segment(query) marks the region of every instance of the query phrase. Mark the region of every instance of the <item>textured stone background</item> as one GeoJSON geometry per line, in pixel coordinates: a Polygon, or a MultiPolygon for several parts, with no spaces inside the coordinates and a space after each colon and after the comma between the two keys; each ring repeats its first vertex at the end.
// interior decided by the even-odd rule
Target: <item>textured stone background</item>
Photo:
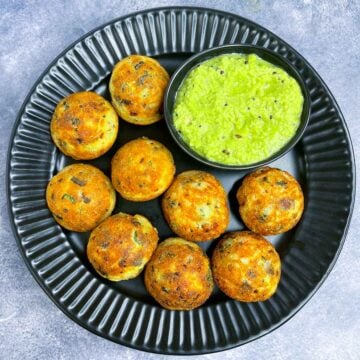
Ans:
{"type": "MultiPolygon", "coordinates": [[[[360,1],[313,1],[309,0],[275,1],[258,0],[246,1],[166,1],[154,0],[150,3],[135,0],[119,1],[112,0],[80,1],[18,1],[0,0],[0,124],[1,134],[0,143],[1,179],[0,204],[1,208],[0,233],[0,359],[158,359],[166,356],[151,355],[114,344],[90,333],[74,323],[63,314],[42,291],[28,271],[17,249],[8,221],[4,183],[6,156],[10,132],[20,106],[32,85],[46,67],[65,47],[90,30],[116,17],[151,6],[182,5],[196,5],[216,8],[236,13],[255,21],[271,30],[291,44],[317,69],[337,99],[349,126],[356,155],[360,149],[360,58],[359,54],[360,32],[360,1]]],[[[239,348],[222,353],[202,356],[207,359],[233,358],[244,359],[359,359],[360,343],[358,336],[360,329],[360,283],[358,276],[360,265],[360,248],[357,235],[360,230],[359,209],[356,205],[353,218],[344,248],[334,269],[314,298],[292,319],[278,330],[256,341],[239,348]]]]}

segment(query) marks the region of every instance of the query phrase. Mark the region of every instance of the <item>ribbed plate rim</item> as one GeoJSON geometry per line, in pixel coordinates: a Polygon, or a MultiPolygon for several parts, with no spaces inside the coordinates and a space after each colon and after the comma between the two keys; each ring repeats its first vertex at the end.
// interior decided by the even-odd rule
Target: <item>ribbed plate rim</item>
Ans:
{"type": "Polygon", "coordinates": [[[318,73],[307,60],[285,41],[277,35],[271,31],[253,21],[233,13],[214,8],[185,6],[164,6],[136,11],[111,20],[91,30],[73,42],[62,51],[46,68],[41,74],[30,89],[24,101],[19,110],[11,132],[7,153],[5,183],[6,187],[7,207],[11,228],[16,240],[19,251],[30,272],[42,289],[61,311],[77,324],[91,332],[101,337],[121,345],[138,350],[152,353],[176,355],[194,355],[214,353],[235,348],[258,339],[263,336],[270,333],[281,326],[293,317],[310,300],[323,284],[329,275],[338,259],[344,244],[349,228],[354,208],[356,188],[356,168],[353,145],[346,122],[339,106],[335,98],[324,81],[318,73]],[[79,43],[96,32],[114,23],[139,15],[156,12],[165,11],[185,11],[204,12],[230,17],[238,21],[244,21],[260,30],[264,31],[278,39],[299,58],[304,62],[309,69],[313,72],[331,100],[338,113],[344,130],[344,134],[348,142],[349,158],[352,169],[352,185],[351,202],[349,206],[349,212],[339,244],[335,254],[326,271],[314,288],[299,304],[277,323],[245,340],[241,340],[236,344],[203,351],[192,350],[188,353],[174,351],[170,353],[162,350],[144,348],[119,339],[116,340],[91,327],[69,312],[66,307],[62,306],[46,287],[29,261],[21,244],[21,239],[17,231],[12,209],[10,183],[10,177],[11,153],[14,139],[23,114],[26,106],[38,85],[49,71],[58,61],[62,57],[78,43],[79,43]]]}

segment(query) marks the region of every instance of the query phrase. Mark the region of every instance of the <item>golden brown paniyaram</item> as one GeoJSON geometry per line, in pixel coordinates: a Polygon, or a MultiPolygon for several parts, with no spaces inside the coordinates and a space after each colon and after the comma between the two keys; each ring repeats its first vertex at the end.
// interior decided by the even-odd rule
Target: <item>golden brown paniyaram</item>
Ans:
{"type": "Polygon", "coordinates": [[[272,244],[262,236],[249,231],[238,231],[225,234],[216,246],[212,256],[212,270],[215,282],[224,293],[235,300],[246,302],[264,301],[272,296],[276,291],[280,278],[281,268],[281,264],[279,256],[272,244]]]}
{"type": "Polygon", "coordinates": [[[190,310],[198,307],[204,303],[211,295],[213,288],[213,280],[208,257],[198,245],[180,238],[168,238],[159,245],[145,269],[145,284],[148,291],[153,298],[162,306],[171,310],[190,310]]]}
{"type": "Polygon", "coordinates": [[[209,173],[202,171],[193,170],[191,171],[186,171],[178,175],[164,195],[162,201],[162,207],[165,218],[173,232],[184,239],[194,241],[205,241],[214,239],[220,236],[227,228],[229,221],[229,212],[225,190],[219,180],[209,173]]]}
{"type": "Polygon", "coordinates": [[[53,177],[48,184],[46,191],[46,199],[48,206],[56,221],[66,229],[79,232],[83,232],[91,230],[107,217],[111,215],[115,205],[116,197],[114,189],[108,177],[101,171],[92,165],[84,164],[73,164],[64,168],[53,177]]]}
{"type": "Polygon", "coordinates": [[[146,56],[138,55],[131,55],[117,62],[114,68],[110,80],[109,87],[113,105],[120,117],[128,122],[139,125],[148,125],[158,121],[163,118],[163,101],[165,90],[169,81],[169,76],[166,70],[160,64],[157,60],[146,56]]]}
{"type": "Polygon", "coordinates": [[[111,174],[112,182],[115,188],[121,195],[124,198],[131,201],[145,201],[153,199],[159,196],[168,188],[172,181],[175,173],[175,164],[171,153],[164,145],[157,141],[143,137],[131,141],[122,146],[116,153],[113,158],[111,164],[111,174]]]}
{"type": "Polygon", "coordinates": [[[139,215],[131,215],[123,213],[119,213],[110,217],[104,221],[92,231],[87,247],[87,255],[90,262],[94,268],[101,276],[113,281],[127,280],[135,277],[140,274],[146,264],[149,260],[155,249],[159,238],[156,228],[152,226],[149,220],[143,216],[139,215]]]}
{"type": "Polygon", "coordinates": [[[237,192],[237,199],[239,203],[239,211],[242,219],[247,227],[254,232],[264,235],[273,235],[285,232],[293,228],[298,222],[302,215],[304,207],[304,198],[302,190],[299,184],[295,178],[287,172],[279,169],[267,167],[263,167],[251,173],[245,177],[237,192]]]}
{"type": "Polygon", "coordinates": [[[118,131],[118,116],[110,103],[97,93],[85,91],[71,94],[60,101],[56,107],[50,125],[51,135],[56,146],[66,155],[78,160],[89,160],[99,157],[108,151],[114,143],[116,139],[118,131]]]}

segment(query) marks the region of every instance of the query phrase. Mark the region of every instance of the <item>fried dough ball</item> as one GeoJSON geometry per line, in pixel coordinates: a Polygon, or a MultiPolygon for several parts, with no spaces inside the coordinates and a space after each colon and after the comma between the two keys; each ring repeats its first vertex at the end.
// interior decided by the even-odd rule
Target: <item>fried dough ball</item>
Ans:
{"type": "Polygon", "coordinates": [[[163,101],[165,90],[169,81],[169,76],[166,70],[156,60],[146,56],[136,55],[130,55],[117,63],[113,70],[109,86],[113,105],[120,117],[128,122],[139,125],[147,125],[158,121],[163,118],[163,101]]]}
{"type": "Polygon", "coordinates": [[[118,116],[110,103],[101,96],[93,92],[79,92],[70,95],[61,100],[57,105],[50,124],[51,135],[56,146],[66,155],[78,160],[89,160],[99,157],[108,151],[114,143],[116,139],[118,131],[118,116]]]}
{"type": "Polygon", "coordinates": [[[204,303],[211,295],[214,285],[208,257],[198,245],[180,238],[168,238],[159,245],[145,269],[145,286],[152,297],[162,306],[171,310],[190,310],[198,307],[204,303]]]}
{"type": "Polygon", "coordinates": [[[272,296],[276,291],[280,278],[281,268],[281,264],[279,256],[272,244],[260,235],[254,233],[249,231],[240,231],[226,234],[218,243],[213,253],[212,260],[212,268],[214,279],[219,288],[228,296],[236,300],[244,302],[249,302],[264,301],[272,296]]]}
{"type": "Polygon", "coordinates": [[[164,195],[162,202],[162,207],[165,218],[173,232],[185,239],[193,241],[207,241],[219,237],[226,229],[229,223],[229,211],[225,191],[220,182],[212,175],[206,172],[193,170],[184,172],[178,175],[170,187],[164,195]]]}
{"type": "Polygon", "coordinates": [[[111,183],[107,176],[101,171],[93,166],[85,164],[73,164],[64,168],[51,179],[46,190],[46,198],[47,204],[52,214],[57,222],[66,229],[79,232],[85,232],[91,230],[110,215],[114,208],[116,200],[115,192],[111,183]]]}
{"type": "Polygon", "coordinates": [[[116,190],[120,193],[123,198],[133,201],[146,201],[156,198],[166,190],[172,182],[175,172],[175,167],[172,155],[166,147],[157,141],[143,137],[129,142],[124,145],[117,151],[112,160],[111,166],[112,182],[116,190]]]}
{"type": "Polygon", "coordinates": [[[112,281],[128,280],[133,278],[140,274],[144,267],[151,257],[157,245],[158,239],[158,234],[156,228],[155,229],[146,217],[139,215],[130,215],[123,213],[119,213],[110,217],[103,222],[92,231],[87,247],[87,255],[90,262],[99,275],[112,281]]]}
{"type": "Polygon", "coordinates": [[[268,167],[263,167],[246,176],[237,192],[237,199],[239,203],[239,211],[242,219],[247,227],[254,232],[264,235],[273,235],[283,233],[293,228],[298,222],[302,215],[304,207],[304,198],[303,193],[299,184],[294,177],[287,172],[282,170],[268,167]]]}

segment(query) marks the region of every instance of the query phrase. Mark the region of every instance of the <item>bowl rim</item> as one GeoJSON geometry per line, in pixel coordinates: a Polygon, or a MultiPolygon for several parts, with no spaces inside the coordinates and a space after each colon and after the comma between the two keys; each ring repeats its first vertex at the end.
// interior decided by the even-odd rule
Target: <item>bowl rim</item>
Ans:
{"type": "Polygon", "coordinates": [[[164,95],[164,118],[170,133],[174,140],[181,149],[193,158],[202,163],[219,169],[232,170],[248,170],[267,165],[272,162],[279,159],[291,150],[301,139],[307,127],[310,118],[311,108],[309,91],[304,78],[294,65],[286,58],[277,52],[261,46],[245,44],[227,44],[210,48],[194,54],[191,56],[175,70],[170,79],[164,95]],[[177,92],[187,75],[196,65],[214,57],[233,53],[243,53],[247,54],[254,53],[263,59],[262,55],[273,58],[281,64],[275,63],[268,59],[264,59],[274,65],[281,68],[297,81],[301,89],[304,100],[300,123],[295,135],[279,150],[269,157],[255,163],[240,165],[225,164],[210,160],[195,151],[184,141],[173,123],[172,111],[170,109],[169,100],[173,97],[175,102],[177,92]],[[183,76],[178,86],[175,90],[174,88],[179,76],[183,76]]]}

